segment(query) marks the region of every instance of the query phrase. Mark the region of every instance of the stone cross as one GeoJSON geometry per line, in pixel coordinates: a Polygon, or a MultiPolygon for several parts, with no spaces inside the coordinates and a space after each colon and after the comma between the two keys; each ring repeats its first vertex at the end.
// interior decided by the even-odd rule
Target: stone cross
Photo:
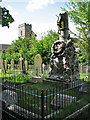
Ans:
{"type": "Polygon", "coordinates": [[[40,54],[37,54],[34,59],[34,72],[35,76],[37,76],[41,74],[41,71],[42,59],[40,54]]]}

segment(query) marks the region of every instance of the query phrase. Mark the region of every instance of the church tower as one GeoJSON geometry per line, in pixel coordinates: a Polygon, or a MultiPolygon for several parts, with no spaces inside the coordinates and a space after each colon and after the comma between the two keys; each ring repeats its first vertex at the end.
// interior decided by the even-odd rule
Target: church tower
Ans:
{"type": "Polygon", "coordinates": [[[18,28],[19,32],[19,37],[26,38],[31,36],[32,32],[32,25],[30,24],[23,23],[25,24],[20,24],[18,28]]]}

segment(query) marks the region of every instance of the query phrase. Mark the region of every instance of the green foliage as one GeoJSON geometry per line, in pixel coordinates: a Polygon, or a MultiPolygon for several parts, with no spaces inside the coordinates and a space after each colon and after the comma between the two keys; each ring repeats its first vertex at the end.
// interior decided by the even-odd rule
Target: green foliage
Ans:
{"type": "Polygon", "coordinates": [[[38,52],[42,57],[43,63],[48,64],[49,64],[50,60],[51,52],[51,47],[54,41],[59,39],[58,35],[59,34],[54,31],[51,30],[47,32],[49,33],[45,36],[41,38],[43,39],[41,40],[39,40],[38,43],[38,52]]]}
{"type": "Polygon", "coordinates": [[[2,27],[7,26],[9,29],[9,23],[15,22],[14,21],[14,20],[12,16],[10,15],[9,10],[7,10],[4,6],[2,9],[2,15],[1,13],[2,19],[2,27]]]}
{"type": "Polygon", "coordinates": [[[20,38],[19,36],[19,39],[15,41],[12,42],[11,47],[8,48],[5,52],[6,53],[2,53],[2,58],[7,60],[8,62],[9,64],[13,58],[15,62],[15,63],[19,63],[18,62],[21,54],[25,61],[26,60],[27,60],[29,64],[34,64],[34,58],[36,54],[40,54],[42,58],[43,62],[43,63],[48,64],[50,60],[51,52],[51,47],[54,41],[59,39],[58,36],[58,34],[54,31],[50,30],[52,31],[48,31],[48,34],[46,36],[42,37],[42,40],[35,40],[37,39],[33,36],[30,37],[32,38],[20,38]]]}
{"type": "Polygon", "coordinates": [[[83,61],[81,60],[80,62],[82,63],[87,61],[88,62],[84,64],[90,64],[90,53],[89,55],[90,48],[89,46],[90,42],[88,36],[88,32],[90,28],[89,12],[89,9],[88,9],[90,5],[90,2],[87,0],[84,2],[78,2],[75,0],[72,1],[73,0],[70,0],[70,2],[67,3],[69,4],[66,4],[69,10],[68,10],[64,8],[65,9],[61,8],[68,13],[70,18],[71,18],[71,19],[77,26],[76,28],[79,33],[78,39],[77,42],[79,49],[80,47],[80,52],[83,54],[81,55],[85,57],[82,57],[86,59],[83,61]]]}
{"type": "Polygon", "coordinates": [[[23,38],[20,38],[14,42],[12,43],[11,47],[8,48],[4,54],[2,54],[2,58],[4,59],[8,59],[7,60],[10,64],[11,59],[14,59],[17,64],[20,56],[21,55],[22,55],[24,59],[28,61],[29,64],[33,64],[34,63],[34,59],[35,55],[39,53],[40,54],[41,54],[43,61],[45,64],[48,64],[50,59],[51,53],[51,47],[53,43],[53,40],[57,40],[58,38],[58,36],[56,32],[50,31],[49,31],[47,35],[48,36],[43,37],[43,39],[38,41],[36,40],[34,36],[33,35],[31,39],[27,38],[21,39],[23,38]]]}
{"type": "Polygon", "coordinates": [[[11,81],[15,81],[17,83],[25,83],[29,82],[30,78],[31,79],[30,75],[27,75],[23,73],[19,73],[21,74],[15,75],[10,77],[11,81]]]}

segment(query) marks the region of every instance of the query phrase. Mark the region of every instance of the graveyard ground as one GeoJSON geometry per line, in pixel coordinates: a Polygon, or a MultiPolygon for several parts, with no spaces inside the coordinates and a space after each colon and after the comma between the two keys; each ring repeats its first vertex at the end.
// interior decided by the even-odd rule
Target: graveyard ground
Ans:
{"type": "MultiPolygon", "coordinates": [[[[20,89],[27,92],[41,96],[41,90],[43,89],[45,92],[44,96],[45,95],[49,95],[53,93],[54,92],[57,92],[61,90],[66,89],[64,86],[60,88],[60,86],[58,89],[58,83],[57,85],[55,84],[44,83],[44,85],[42,81],[42,83],[31,83],[30,80],[34,74],[33,75],[33,71],[34,70],[26,72],[29,74],[26,75],[22,73],[18,73],[20,72],[16,70],[10,71],[12,70],[8,70],[7,73],[3,74],[4,75],[0,74],[1,79],[2,77],[2,82],[4,82],[9,79],[9,80],[14,81],[17,83],[16,89],[20,89]],[[53,90],[54,87],[54,91],[53,90]]],[[[79,103],[74,103],[73,105],[73,103],[68,106],[64,107],[66,108],[60,110],[60,114],[56,115],[55,118],[58,118],[59,115],[59,118],[63,118],[68,115],[74,112],[79,109],[85,105],[89,103],[90,97],[90,96],[87,95],[89,94],[82,94],[78,92],[80,87],[76,88],[75,89],[63,92],[61,93],[64,94],[70,95],[72,96],[76,96],[78,102],[78,100],[80,100],[79,103]]],[[[37,97],[30,95],[27,94],[27,95],[23,92],[14,90],[16,93],[17,91],[18,97],[18,105],[25,108],[25,109],[29,109],[32,108],[32,111],[31,112],[42,114],[40,113],[41,109],[41,99],[40,99],[37,97]],[[27,101],[31,101],[30,103],[32,104],[28,104],[29,102],[27,101]],[[38,104],[37,106],[37,102],[38,100],[38,104]],[[34,98],[34,102],[33,100],[34,98]]],[[[49,96],[47,100],[46,98],[45,101],[44,105],[45,109],[46,109],[46,106],[48,106],[48,110],[46,110],[45,111],[45,115],[51,114],[49,113],[53,111],[53,110],[50,106],[51,101],[53,100],[53,96],[49,96]]],[[[84,80],[86,81],[90,81],[90,78],[88,76],[90,76],[90,73],[86,74],[87,73],[80,73],[80,78],[85,78],[86,76],[88,77],[84,80]]],[[[48,72],[46,71],[43,77],[43,79],[46,77],[48,72]]],[[[56,107],[55,109],[57,109],[56,107]]]]}

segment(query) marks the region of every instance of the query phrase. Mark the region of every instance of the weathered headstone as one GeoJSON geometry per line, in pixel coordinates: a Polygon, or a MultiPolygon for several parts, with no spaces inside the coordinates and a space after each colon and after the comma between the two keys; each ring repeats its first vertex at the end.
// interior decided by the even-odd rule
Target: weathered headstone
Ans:
{"type": "Polygon", "coordinates": [[[5,71],[7,71],[7,60],[4,60],[5,71]]]}
{"type": "Polygon", "coordinates": [[[28,68],[28,61],[26,59],[24,65],[25,63],[25,69],[27,72],[28,68]]]}
{"type": "Polygon", "coordinates": [[[41,73],[42,60],[41,55],[39,54],[37,54],[34,59],[34,70],[35,76],[39,76],[41,73]]]}
{"type": "Polygon", "coordinates": [[[19,70],[22,71],[23,69],[23,60],[22,55],[19,59],[19,70]]]}
{"type": "Polygon", "coordinates": [[[4,61],[1,57],[1,73],[5,73],[4,61]]]}
{"type": "Polygon", "coordinates": [[[5,103],[5,107],[9,107],[8,106],[16,104],[18,102],[18,98],[17,93],[9,90],[5,90],[1,92],[0,93],[0,100],[5,103]]]}
{"type": "Polygon", "coordinates": [[[14,68],[14,59],[12,59],[11,62],[11,70],[15,69],[14,68]]]}
{"type": "Polygon", "coordinates": [[[67,105],[73,102],[76,102],[76,97],[71,96],[62,94],[57,94],[57,96],[56,94],[54,98],[51,102],[51,105],[55,107],[59,107],[63,108],[67,105]]]}

